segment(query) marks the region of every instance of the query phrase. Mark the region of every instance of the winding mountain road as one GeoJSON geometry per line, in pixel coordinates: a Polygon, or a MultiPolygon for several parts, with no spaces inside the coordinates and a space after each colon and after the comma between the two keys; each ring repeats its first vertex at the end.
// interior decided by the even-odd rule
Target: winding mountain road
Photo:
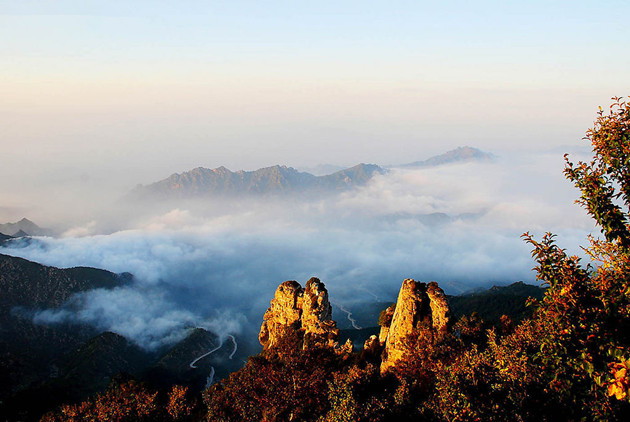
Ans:
{"type": "Polygon", "coordinates": [[[352,327],[357,330],[361,330],[359,329],[363,328],[359,326],[354,318],[352,318],[352,312],[351,312],[342,305],[338,303],[333,303],[343,312],[347,314],[348,319],[351,323],[352,327]]]}
{"type": "Polygon", "coordinates": [[[230,337],[233,343],[233,349],[230,355],[229,354],[229,359],[233,359],[234,356],[238,348],[238,346],[235,337],[232,335],[228,335],[228,337],[230,337]]]}
{"type": "MultiPolygon", "coordinates": [[[[214,353],[220,349],[224,345],[223,337],[221,337],[219,345],[213,349],[202,355],[193,360],[189,365],[191,369],[197,369],[196,363],[202,359],[214,353]]],[[[216,372],[214,366],[211,366],[210,375],[207,377],[205,389],[211,386],[214,380],[215,372],[216,372]]],[[[231,340],[233,344],[233,349],[229,356],[229,359],[233,359],[234,356],[238,349],[237,341],[233,335],[227,335],[231,340]]]]}
{"type": "Polygon", "coordinates": [[[200,360],[208,356],[217,351],[222,347],[223,343],[223,341],[221,341],[218,346],[206,353],[200,356],[194,360],[189,364],[190,368],[195,369],[197,368],[196,363],[200,360]]]}

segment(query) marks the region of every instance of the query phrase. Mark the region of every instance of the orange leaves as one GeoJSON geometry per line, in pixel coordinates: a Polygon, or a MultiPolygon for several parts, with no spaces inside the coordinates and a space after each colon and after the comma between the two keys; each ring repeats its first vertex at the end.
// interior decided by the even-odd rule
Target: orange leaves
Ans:
{"type": "Polygon", "coordinates": [[[629,399],[630,390],[630,384],[629,369],[630,361],[626,361],[622,363],[609,363],[610,374],[612,375],[613,379],[609,382],[607,391],[609,396],[613,396],[619,400],[629,399]]]}
{"type": "Polygon", "coordinates": [[[183,387],[178,385],[174,385],[169,394],[168,399],[167,412],[173,420],[177,420],[191,415],[193,410],[192,406],[186,397],[188,391],[187,387],[183,387]]]}
{"type": "Polygon", "coordinates": [[[158,413],[157,393],[149,391],[139,384],[132,381],[113,388],[105,393],[100,394],[77,405],[64,405],[57,414],[47,415],[43,420],[47,422],[112,421],[120,422],[125,421],[152,421],[159,420],[158,413]]]}

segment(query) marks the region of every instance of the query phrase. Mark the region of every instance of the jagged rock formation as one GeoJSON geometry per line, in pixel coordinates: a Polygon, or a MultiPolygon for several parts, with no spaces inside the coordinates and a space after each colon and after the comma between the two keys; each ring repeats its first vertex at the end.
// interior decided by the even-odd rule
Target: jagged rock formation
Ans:
{"type": "Polygon", "coordinates": [[[287,330],[298,330],[301,326],[301,298],[303,290],[298,281],[286,281],[278,287],[268,309],[264,314],[263,321],[259,335],[259,340],[265,350],[277,345],[287,330]]]}
{"type": "Polygon", "coordinates": [[[431,310],[432,328],[439,333],[443,333],[448,330],[451,319],[451,312],[447,301],[446,296],[441,288],[439,288],[437,282],[431,282],[427,285],[426,292],[429,299],[429,303],[431,310]]]}
{"type": "Polygon", "coordinates": [[[311,278],[303,289],[297,281],[287,281],[281,284],[277,289],[269,307],[264,316],[259,336],[259,340],[265,351],[278,345],[285,336],[297,334],[303,339],[302,344],[304,349],[320,346],[326,346],[335,348],[341,351],[352,351],[352,342],[340,347],[338,342],[339,330],[336,326],[336,322],[332,318],[332,309],[328,297],[328,293],[323,283],[318,278],[311,278]]]}
{"type": "Polygon", "coordinates": [[[393,313],[390,307],[384,314],[379,339],[384,350],[381,366],[381,372],[386,372],[402,360],[409,351],[407,343],[410,336],[423,336],[431,340],[438,338],[450,328],[450,310],[444,293],[435,282],[427,283],[418,282],[412,279],[406,279],[403,283],[393,313]]]}

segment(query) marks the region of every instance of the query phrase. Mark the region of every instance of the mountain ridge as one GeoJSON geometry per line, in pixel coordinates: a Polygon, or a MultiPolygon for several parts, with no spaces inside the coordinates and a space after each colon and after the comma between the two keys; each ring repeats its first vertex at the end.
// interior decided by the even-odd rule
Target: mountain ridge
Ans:
{"type": "MultiPolygon", "coordinates": [[[[27,218],[23,218],[15,223],[8,223],[0,224],[0,234],[7,235],[11,237],[38,236],[48,236],[52,234],[52,231],[48,229],[40,227],[36,224],[27,218]]],[[[0,240],[4,240],[2,235],[0,236],[0,240]]]]}
{"type": "Polygon", "coordinates": [[[442,154],[436,155],[424,160],[416,161],[394,167],[409,168],[413,168],[434,167],[447,164],[467,162],[477,161],[478,162],[488,162],[494,160],[495,156],[493,154],[485,152],[477,148],[467,146],[463,146],[446,152],[442,154]]]}
{"type": "Polygon", "coordinates": [[[319,168],[328,168],[333,173],[317,175],[288,166],[279,164],[250,171],[242,170],[232,171],[224,166],[213,168],[197,167],[191,170],[172,174],[167,178],[145,185],[139,184],[124,197],[129,200],[142,199],[151,199],[155,200],[209,197],[274,196],[289,194],[309,194],[313,195],[345,191],[366,185],[375,175],[387,173],[390,168],[415,168],[432,167],[459,162],[482,161],[491,161],[495,156],[472,147],[464,146],[424,160],[401,165],[389,166],[362,163],[341,170],[338,166],[329,165],[314,167],[315,171],[319,168]]]}
{"type": "Polygon", "coordinates": [[[226,376],[241,366],[241,354],[231,359],[236,350],[236,338],[233,348],[217,353],[213,360],[205,359],[198,369],[189,368],[189,362],[220,342],[217,335],[200,328],[192,329],[183,340],[156,351],[146,351],[118,333],[105,331],[80,323],[46,323],[33,321],[33,312],[41,309],[62,307],[75,294],[98,288],[111,289],[132,282],[133,276],[128,273],[117,274],[105,270],[87,267],[60,268],[44,265],[18,257],[0,254],[0,416],[1,420],[33,420],[62,403],[85,400],[88,395],[103,391],[118,376],[137,378],[156,385],[185,384],[197,391],[204,388],[211,364],[216,366],[217,378],[226,376]]]}
{"type": "Polygon", "coordinates": [[[355,166],[324,176],[316,176],[285,165],[278,165],[267,167],[252,171],[239,170],[234,172],[223,166],[212,169],[200,167],[181,173],[175,173],[167,178],[148,185],[139,185],[128,194],[132,198],[180,198],[204,196],[282,195],[288,193],[314,193],[346,190],[366,184],[376,174],[383,174],[386,170],[376,165],[362,163],[355,166]]]}

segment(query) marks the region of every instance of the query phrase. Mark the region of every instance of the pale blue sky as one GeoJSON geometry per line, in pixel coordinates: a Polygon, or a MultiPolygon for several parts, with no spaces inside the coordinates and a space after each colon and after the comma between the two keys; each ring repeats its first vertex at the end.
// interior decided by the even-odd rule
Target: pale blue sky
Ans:
{"type": "Polygon", "coordinates": [[[25,183],[78,178],[108,178],[122,187],[151,181],[198,166],[252,169],[277,163],[300,166],[328,163],[351,165],[360,162],[386,164],[417,160],[465,144],[496,152],[504,150],[537,150],[577,144],[593,120],[598,106],[608,104],[610,96],[630,94],[630,3],[626,1],[529,1],[525,2],[415,1],[34,1],[0,1],[0,149],[5,162],[0,179],[15,181],[14,174],[25,168],[34,169],[25,183]]]}

